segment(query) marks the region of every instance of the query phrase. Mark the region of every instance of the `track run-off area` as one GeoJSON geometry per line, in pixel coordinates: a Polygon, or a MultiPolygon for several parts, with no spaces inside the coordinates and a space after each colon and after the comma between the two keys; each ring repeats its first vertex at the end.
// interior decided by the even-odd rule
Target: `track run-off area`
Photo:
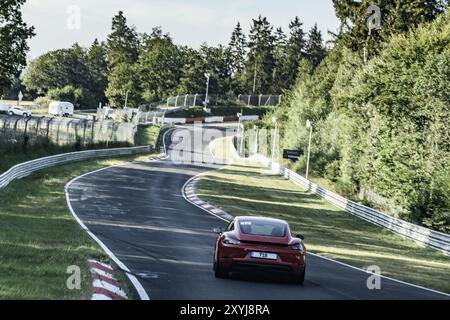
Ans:
{"type": "Polygon", "coordinates": [[[187,181],[200,174],[221,168],[228,163],[214,158],[210,148],[210,141],[224,136],[236,134],[235,128],[229,125],[204,127],[186,126],[171,130],[164,136],[167,158],[147,163],[131,163],[86,174],[72,181],[67,187],[67,198],[75,216],[119,264],[121,268],[129,272],[134,279],[133,283],[138,290],[145,291],[141,298],[148,297],[153,300],[258,300],[385,299],[449,299],[449,295],[382,277],[382,287],[378,290],[370,290],[367,285],[369,276],[368,272],[308,253],[307,260],[307,273],[305,285],[301,286],[278,279],[249,277],[244,275],[227,279],[215,279],[212,263],[216,235],[212,230],[217,227],[226,227],[227,223],[185,200],[182,190],[187,181]]]}

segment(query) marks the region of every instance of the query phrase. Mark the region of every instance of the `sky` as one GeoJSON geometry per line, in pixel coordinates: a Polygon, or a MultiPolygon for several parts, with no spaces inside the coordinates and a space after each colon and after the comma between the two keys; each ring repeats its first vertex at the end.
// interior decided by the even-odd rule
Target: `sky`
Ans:
{"type": "Polygon", "coordinates": [[[111,19],[119,10],[123,10],[129,24],[134,25],[139,33],[150,32],[154,26],[161,26],[164,32],[169,33],[177,44],[188,45],[197,49],[204,41],[210,45],[228,44],[232,32],[238,21],[248,33],[252,18],[257,18],[259,14],[268,17],[269,21],[276,27],[281,26],[286,33],[289,23],[295,16],[299,16],[304,25],[304,29],[308,30],[317,22],[320,29],[323,33],[325,39],[330,39],[327,35],[328,30],[335,32],[338,28],[339,23],[335,15],[331,0],[195,0],[35,0],[27,0],[22,10],[24,19],[28,25],[33,25],[37,35],[29,42],[30,48],[29,57],[34,58],[48,51],[68,47],[77,42],[81,45],[87,47],[92,43],[94,39],[105,40],[111,29],[111,19]]]}

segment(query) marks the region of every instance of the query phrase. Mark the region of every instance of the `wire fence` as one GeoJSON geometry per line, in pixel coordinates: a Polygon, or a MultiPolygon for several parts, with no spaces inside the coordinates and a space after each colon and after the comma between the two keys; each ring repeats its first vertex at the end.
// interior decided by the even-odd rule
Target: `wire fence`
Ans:
{"type": "Polygon", "coordinates": [[[33,146],[48,142],[61,146],[73,144],[84,146],[95,144],[134,143],[134,137],[137,131],[137,126],[130,123],[124,123],[109,121],[96,121],[85,119],[73,119],[54,117],[34,117],[26,118],[0,115],[0,148],[7,149],[12,145],[16,144],[28,145],[33,146]]]}
{"type": "Polygon", "coordinates": [[[240,94],[237,99],[239,103],[245,104],[251,106],[259,106],[257,107],[266,106],[279,106],[282,102],[282,95],[262,95],[264,94],[256,95],[248,95],[240,94]]]}
{"type": "MultiPolygon", "coordinates": [[[[268,94],[252,95],[247,95],[241,94],[237,96],[220,95],[213,94],[208,96],[208,106],[214,106],[230,104],[244,104],[250,106],[259,106],[257,107],[266,106],[277,106],[281,104],[282,100],[282,95],[272,95],[268,94]]],[[[188,94],[184,95],[180,95],[169,97],[166,102],[166,107],[175,107],[188,108],[200,106],[204,107],[204,103],[206,99],[206,94],[188,94]]]]}

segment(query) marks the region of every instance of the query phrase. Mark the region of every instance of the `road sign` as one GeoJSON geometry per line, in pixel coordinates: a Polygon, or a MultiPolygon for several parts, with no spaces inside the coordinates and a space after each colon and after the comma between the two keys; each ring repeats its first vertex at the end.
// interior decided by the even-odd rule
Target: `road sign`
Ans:
{"type": "Polygon", "coordinates": [[[300,151],[296,150],[284,150],[283,153],[283,157],[284,159],[293,160],[294,162],[299,160],[299,158],[304,154],[300,151]]]}

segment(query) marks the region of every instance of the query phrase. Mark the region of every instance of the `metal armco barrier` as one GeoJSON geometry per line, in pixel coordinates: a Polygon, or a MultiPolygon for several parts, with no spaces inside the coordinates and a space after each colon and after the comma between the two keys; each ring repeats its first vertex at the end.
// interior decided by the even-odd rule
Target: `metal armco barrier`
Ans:
{"type": "Polygon", "coordinates": [[[144,147],[121,148],[113,149],[104,149],[85,151],[61,154],[33,160],[31,161],[16,165],[4,173],[0,175],[0,189],[4,188],[13,181],[26,177],[37,171],[47,168],[67,163],[95,158],[130,155],[150,152],[153,147],[148,146],[144,147]]]}
{"type": "Polygon", "coordinates": [[[262,155],[258,154],[255,156],[263,165],[272,169],[290,180],[300,186],[327,200],[335,206],[344,210],[369,222],[386,228],[402,236],[413,240],[422,245],[430,247],[440,251],[446,254],[450,254],[450,235],[428,229],[385,214],[381,212],[363,205],[347,199],[337,194],[327,190],[308,180],[296,173],[286,168],[262,155]]]}

